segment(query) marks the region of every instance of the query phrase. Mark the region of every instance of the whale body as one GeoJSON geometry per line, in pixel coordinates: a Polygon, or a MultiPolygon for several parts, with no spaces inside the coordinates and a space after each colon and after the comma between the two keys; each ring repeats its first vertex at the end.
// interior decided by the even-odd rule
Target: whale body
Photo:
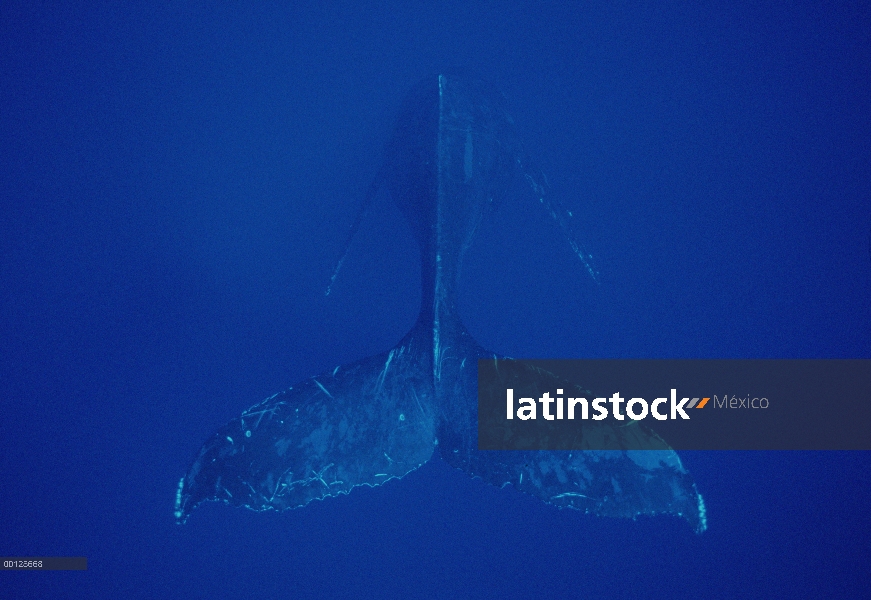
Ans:
{"type": "Polygon", "coordinates": [[[486,83],[441,75],[424,81],[408,95],[386,151],[384,163],[369,192],[369,200],[378,188],[385,187],[407,220],[421,249],[422,306],[416,324],[394,348],[304,381],[253,406],[222,427],[205,442],[178,487],[174,517],[182,524],[201,501],[216,501],[260,511],[302,507],[314,500],[346,494],[359,486],[377,486],[413,471],[436,455],[451,465],[500,488],[509,485],[551,504],[603,516],[634,518],[639,515],[670,514],[685,518],[698,533],[707,527],[703,500],[676,453],[642,425],[635,425],[632,446],[650,447],[649,451],[620,448],[621,431],[592,431],[607,426],[590,422],[584,435],[611,435],[617,442],[614,450],[540,451],[480,451],[477,447],[477,360],[505,360],[481,347],[464,328],[457,309],[457,286],[463,258],[490,203],[507,193],[509,182],[520,174],[554,219],[587,272],[596,280],[590,258],[572,234],[571,215],[547,195],[546,180],[528,163],[502,96],[486,83]]]}

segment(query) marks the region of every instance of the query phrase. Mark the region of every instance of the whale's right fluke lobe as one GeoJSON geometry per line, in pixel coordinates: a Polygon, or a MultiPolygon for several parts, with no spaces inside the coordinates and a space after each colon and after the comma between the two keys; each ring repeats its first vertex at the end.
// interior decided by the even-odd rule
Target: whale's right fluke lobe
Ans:
{"type": "Polygon", "coordinates": [[[686,519],[698,534],[707,528],[704,504],[691,477],[683,467],[673,450],[600,451],[584,450],[575,451],[488,451],[486,457],[479,457],[459,466],[471,475],[480,477],[489,484],[503,487],[509,484],[520,491],[562,508],[571,508],[593,515],[610,517],[633,518],[643,515],[671,514],[686,519]]]}
{"type": "MultiPolygon", "coordinates": [[[[587,449],[565,451],[479,450],[477,425],[478,359],[500,362],[507,360],[482,348],[463,330],[454,346],[444,351],[441,379],[437,388],[441,418],[438,425],[439,453],[448,464],[497,487],[510,486],[560,508],[570,508],[598,516],[633,518],[643,515],[674,515],[687,520],[697,533],[707,529],[705,506],[692,478],[683,466],[677,453],[649,427],[635,420],[619,426],[603,421],[578,421],[578,447],[587,449]]],[[[585,390],[536,367],[534,379],[542,384],[542,390],[563,388],[585,396],[585,390]]],[[[512,381],[503,380],[493,384],[501,390],[515,385],[512,381]]],[[[529,367],[521,365],[502,371],[506,373],[529,367]]]]}

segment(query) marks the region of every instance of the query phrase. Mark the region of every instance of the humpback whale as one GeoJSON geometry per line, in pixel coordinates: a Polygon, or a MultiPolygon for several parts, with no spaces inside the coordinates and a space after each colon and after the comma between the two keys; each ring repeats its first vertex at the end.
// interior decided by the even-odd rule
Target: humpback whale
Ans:
{"type": "MultiPolygon", "coordinates": [[[[504,98],[486,83],[440,75],[422,82],[410,93],[403,106],[382,167],[367,195],[369,202],[379,187],[385,187],[407,220],[421,249],[422,304],[416,324],[393,349],[310,378],[263,401],[223,426],[205,442],[176,489],[175,520],[183,524],[196,506],[205,501],[217,501],[258,511],[302,507],[314,500],[346,494],[359,486],[376,486],[408,474],[436,455],[454,467],[499,487],[510,485],[557,507],[574,508],[594,515],[634,518],[640,515],[670,514],[684,518],[698,533],[706,529],[705,506],[693,480],[674,451],[640,424],[632,435],[650,438],[649,451],[620,448],[620,431],[586,433],[610,433],[619,446],[612,450],[542,451],[482,451],[477,449],[477,380],[479,359],[504,360],[479,346],[464,327],[457,310],[457,288],[462,259],[489,204],[506,193],[512,177],[522,176],[557,223],[587,272],[596,280],[590,257],[572,235],[571,214],[546,194],[546,179],[531,166],[517,138],[504,98]]],[[[359,215],[350,234],[359,226],[359,215]]]]}

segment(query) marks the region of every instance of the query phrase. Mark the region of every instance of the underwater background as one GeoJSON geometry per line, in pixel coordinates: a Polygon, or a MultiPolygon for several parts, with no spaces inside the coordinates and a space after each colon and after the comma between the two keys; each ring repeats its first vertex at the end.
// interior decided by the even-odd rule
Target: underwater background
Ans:
{"type": "Polygon", "coordinates": [[[87,572],[0,572],[0,598],[501,598],[868,597],[871,562],[871,455],[867,452],[680,452],[707,505],[708,531],[698,536],[679,518],[602,519],[553,508],[509,488],[498,490],[434,460],[399,481],[282,513],[256,513],[207,502],[179,527],[172,514],[178,482],[211,432],[259,401],[321,371],[392,348],[414,324],[420,301],[418,252],[411,232],[385,192],[370,207],[330,296],[324,294],[356,211],[377,171],[404,95],[421,79],[444,72],[484,78],[504,92],[526,150],[547,174],[552,195],[571,210],[602,279],[595,284],[533,196],[519,186],[493,206],[465,262],[460,313],[481,346],[514,358],[871,358],[871,8],[868,3],[567,3],[563,2],[295,3],[284,6],[5,2],[0,11],[0,553],[4,556],[88,556],[87,572]]]}

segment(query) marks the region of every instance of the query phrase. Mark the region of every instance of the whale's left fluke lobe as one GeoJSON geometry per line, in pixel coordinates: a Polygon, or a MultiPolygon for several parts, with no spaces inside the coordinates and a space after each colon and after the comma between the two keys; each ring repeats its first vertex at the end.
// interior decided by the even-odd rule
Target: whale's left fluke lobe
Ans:
{"type": "Polygon", "coordinates": [[[192,466],[180,482],[175,515],[179,522],[184,522],[192,510],[202,501],[215,500],[256,510],[297,508],[315,500],[347,493],[361,485],[375,486],[408,473],[430,459],[435,447],[435,412],[432,390],[427,381],[431,371],[420,359],[421,334],[416,327],[391,351],[367,358],[305,381],[256,405],[225,425],[204,444],[192,466]]]}

